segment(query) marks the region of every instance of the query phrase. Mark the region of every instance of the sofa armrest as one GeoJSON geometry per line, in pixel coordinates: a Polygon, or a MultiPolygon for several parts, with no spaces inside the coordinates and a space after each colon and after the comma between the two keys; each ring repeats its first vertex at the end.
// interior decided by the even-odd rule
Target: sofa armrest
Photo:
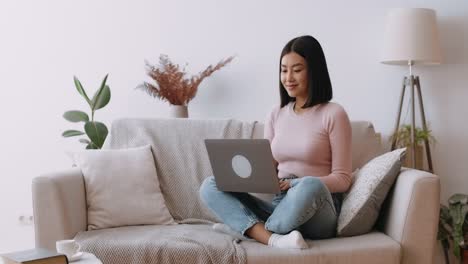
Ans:
{"type": "Polygon", "coordinates": [[[55,250],[55,241],[63,239],[71,239],[80,231],[86,230],[87,223],[86,204],[84,179],[81,170],[75,167],[70,169],[42,175],[33,179],[32,184],[33,209],[35,233],[35,246],[55,250]]]}
{"type": "Polygon", "coordinates": [[[436,241],[439,217],[440,197],[440,182],[438,176],[427,172],[413,169],[403,168],[397,179],[392,193],[389,199],[386,211],[382,213],[384,217],[383,224],[383,231],[395,240],[400,243],[402,249],[401,256],[401,263],[405,264],[432,263],[436,241]]]}

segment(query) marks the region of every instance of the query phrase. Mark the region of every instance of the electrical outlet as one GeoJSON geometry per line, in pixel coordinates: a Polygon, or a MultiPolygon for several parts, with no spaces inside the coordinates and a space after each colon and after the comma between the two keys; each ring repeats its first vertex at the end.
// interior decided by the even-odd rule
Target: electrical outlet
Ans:
{"type": "Polygon", "coordinates": [[[21,215],[18,217],[18,221],[20,225],[23,225],[28,226],[33,225],[33,216],[31,215],[21,215]]]}

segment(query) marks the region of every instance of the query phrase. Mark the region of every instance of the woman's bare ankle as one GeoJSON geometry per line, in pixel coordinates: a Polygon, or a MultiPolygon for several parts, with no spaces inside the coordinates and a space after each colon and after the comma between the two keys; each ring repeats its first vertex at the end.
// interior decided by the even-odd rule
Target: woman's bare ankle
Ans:
{"type": "Polygon", "coordinates": [[[270,231],[266,230],[264,224],[262,223],[257,223],[254,225],[245,232],[245,236],[246,235],[266,245],[268,245],[268,242],[272,234],[270,231]]]}

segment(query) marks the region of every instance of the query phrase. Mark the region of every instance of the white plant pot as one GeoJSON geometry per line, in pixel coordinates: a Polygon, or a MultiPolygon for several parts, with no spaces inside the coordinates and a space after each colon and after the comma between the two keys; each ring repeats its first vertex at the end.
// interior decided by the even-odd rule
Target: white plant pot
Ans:
{"type": "Polygon", "coordinates": [[[169,114],[171,118],[188,118],[188,106],[184,105],[170,105],[170,109],[169,114]]]}
{"type": "MultiPolygon", "coordinates": [[[[421,170],[425,169],[423,167],[423,162],[424,154],[423,149],[424,151],[423,145],[416,145],[416,151],[415,169],[421,170]]],[[[402,165],[405,167],[412,168],[412,149],[409,145],[407,148],[405,160],[404,158],[403,163],[402,165]]]]}

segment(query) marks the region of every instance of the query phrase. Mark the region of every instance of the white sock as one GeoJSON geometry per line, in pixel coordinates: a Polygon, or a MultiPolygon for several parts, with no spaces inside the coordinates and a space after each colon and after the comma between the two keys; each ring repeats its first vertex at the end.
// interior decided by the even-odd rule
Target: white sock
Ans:
{"type": "Polygon", "coordinates": [[[214,223],[212,227],[215,231],[226,234],[230,235],[239,240],[245,240],[250,241],[254,239],[250,239],[244,236],[238,232],[229,227],[228,225],[220,223],[214,223]]]}
{"type": "Polygon", "coordinates": [[[275,247],[281,248],[298,249],[303,249],[308,248],[308,246],[301,234],[301,233],[295,230],[286,235],[272,234],[268,242],[268,245],[275,247]]]}

